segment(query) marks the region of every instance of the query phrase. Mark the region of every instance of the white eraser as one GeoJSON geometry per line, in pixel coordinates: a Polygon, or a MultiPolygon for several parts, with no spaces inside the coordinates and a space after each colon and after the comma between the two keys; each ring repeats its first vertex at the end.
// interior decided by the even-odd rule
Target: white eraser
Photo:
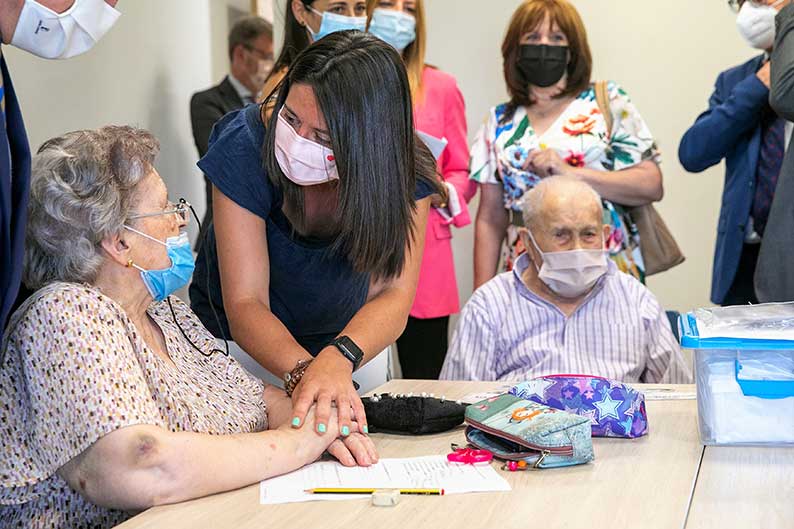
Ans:
{"type": "Polygon", "coordinates": [[[400,491],[397,489],[380,489],[382,490],[377,490],[372,493],[372,505],[379,506],[394,506],[398,504],[400,499],[400,491]]]}

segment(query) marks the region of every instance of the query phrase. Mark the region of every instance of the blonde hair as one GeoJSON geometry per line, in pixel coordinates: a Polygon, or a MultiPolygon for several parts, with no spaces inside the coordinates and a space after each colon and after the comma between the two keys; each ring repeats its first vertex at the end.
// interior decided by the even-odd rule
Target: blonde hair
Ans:
{"type": "MultiPolygon", "coordinates": [[[[415,13],[416,25],[416,40],[406,47],[402,54],[406,68],[410,85],[414,106],[423,100],[422,74],[425,66],[426,40],[426,28],[425,19],[424,0],[415,0],[416,9],[415,13]]],[[[373,12],[378,6],[379,0],[367,0],[367,27],[369,27],[373,12]]]]}

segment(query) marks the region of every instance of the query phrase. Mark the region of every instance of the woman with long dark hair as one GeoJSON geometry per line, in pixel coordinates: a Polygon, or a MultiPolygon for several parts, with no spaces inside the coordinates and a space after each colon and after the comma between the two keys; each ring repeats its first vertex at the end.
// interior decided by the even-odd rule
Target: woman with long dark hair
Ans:
{"type": "Polygon", "coordinates": [[[334,31],[353,29],[363,30],[366,23],[366,2],[362,0],[285,0],[284,9],[284,39],[281,51],[262,91],[263,98],[267,97],[281,81],[295,58],[313,42],[334,31]]]}
{"type": "Polygon", "coordinates": [[[231,336],[255,360],[273,374],[284,377],[295,406],[294,426],[300,426],[310,405],[317,401],[316,430],[324,433],[332,404],[337,405],[342,435],[350,434],[351,410],[363,433],[367,431],[364,411],[350,374],[393,343],[404,329],[416,289],[431,195],[445,192],[437,183],[433,155],[415,138],[410,87],[402,59],[391,46],[364,32],[339,31],[313,44],[297,57],[281,85],[266,127],[264,105],[253,105],[228,115],[215,126],[208,153],[198,164],[214,185],[214,222],[199,256],[190,296],[194,310],[216,336],[231,336]]]}

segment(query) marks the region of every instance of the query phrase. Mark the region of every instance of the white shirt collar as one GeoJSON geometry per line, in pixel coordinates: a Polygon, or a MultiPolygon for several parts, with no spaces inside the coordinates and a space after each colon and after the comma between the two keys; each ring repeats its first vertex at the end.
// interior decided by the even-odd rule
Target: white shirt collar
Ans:
{"type": "Polygon", "coordinates": [[[233,74],[229,73],[228,78],[233,87],[242,101],[246,103],[246,99],[253,99],[253,93],[241,82],[236,78],[233,74]]]}

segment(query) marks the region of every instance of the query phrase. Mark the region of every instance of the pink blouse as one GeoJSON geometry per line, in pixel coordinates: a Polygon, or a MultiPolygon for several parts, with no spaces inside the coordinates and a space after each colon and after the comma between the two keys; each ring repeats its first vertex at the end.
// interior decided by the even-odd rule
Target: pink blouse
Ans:
{"type": "Polygon", "coordinates": [[[445,182],[455,190],[450,197],[450,207],[439,210],[432,207],[428,221],[424,252],[415,301],[410,313],[413,317],[426,319],[446,316],[458,312],[460,308],[451,243],[452,234],[450,226],[463,227],[471,222],[467,204],[477,191],[477,184],[468,178],[469,153],[464,99],[453,76],[427,65],[423,72],[423,100],[414,107],[415,126],[417,130],[438,138],[446,138],[448,143],[439,159],[439,169],[445,182]],[[457,204],[453,205],[456,196],[457,204]]]}

